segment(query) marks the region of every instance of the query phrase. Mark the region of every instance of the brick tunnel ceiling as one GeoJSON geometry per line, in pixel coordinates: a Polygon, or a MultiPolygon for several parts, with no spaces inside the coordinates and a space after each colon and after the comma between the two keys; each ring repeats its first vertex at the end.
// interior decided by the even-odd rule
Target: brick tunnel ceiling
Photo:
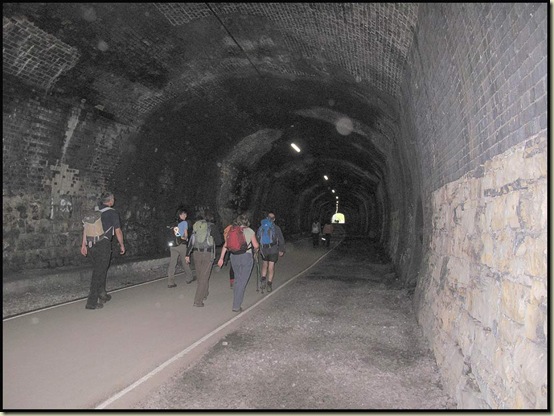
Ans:
{"type": "Polygon", "coordinates": [[[270,144],[260,144],[255,165],[250,168],[262,175],[273,175],[295,192],[311,193],[313,199],[326,190],[320,175],[325,172],[347,193],[361,200],[370,196],[387,171],[384,148],[396,139],[388,126],[396,124],[395,104],[406,58],[416,26],[417,4],[366,3],[73,3],[4,3],[4,49],[11,53],[4,53],[4,72],[17,77],[31,86],[68,99],[80,99],[116,121],[141,127],[144,140],[153,140],[166,149],[193,149],[198,160],[219,159],[256,132],[277,131],[270,144]],[[33,28],[30,36],[42,37],[48,44],[44,51],[29,51],[24,43],[10,44],[10,32],[17,24],[33,28]],[[20,60],[32,57],[38,62],[35,72],[21,73],[20,60]],[[289,146],[293,140],[304,150],[298,155],[289,146]],[[51,60],[48,49],[56,49],[58,58],[51,60]]]}

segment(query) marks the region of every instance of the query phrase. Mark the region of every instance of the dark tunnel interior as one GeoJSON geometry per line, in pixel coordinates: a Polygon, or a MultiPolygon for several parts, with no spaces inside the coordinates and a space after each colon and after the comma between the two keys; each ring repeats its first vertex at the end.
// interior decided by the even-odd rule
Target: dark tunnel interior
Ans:
{"type": "Polygon", "coordinates": [[[268,76],[247,78],[226,78],[221,84],[221,103],[209,105],[203,99],[191,100],[179,96],[164,104],[145,121],[142,135],[136,139],[137,145],[129,149],[129,157],[122,162],[118,176],[127,178],[120,188],[123,193],[131,189],[149,193],[159,201],[165,199],[169,207],[176,202],[174,195],[190,193],[191,181],[201,186],[225,163],[237,170],[234,180],[223,184],[220,190],[220,213],[222,220],[233,220],[229,213],[252,210],[254,217],[261,217],[264,211],[273,209],[281,214],[279,220],[288,234],[298,233],[308,229],[314,217],[323,222],[330,221],[337,210],[345,215],[347,232],[372,236],[377,241],[386,227],[381,212],[386,209],[386,195],[378,190],[386,180],[388,159],[375,143],[372,135],[378,134],[385,114],[382,110],[354,97],[345,85],[335,82],[296,80],[268,76]],[[164,188],[149,189],[150,180],[165,166],[173,170],[172,194],[168,195],[164,188]],[[291,143],[296,144],[301,152],[292,149],[291,143]],[[236,110],[230,112],[226,103],[236,110]],[[233,117],[239,111],[240,119],[233,117]]]}
{"type": "Polygon", "coordinates": [[[469,408],[542,407],[547,399],[546,369],[548,289],[548,3],[535,3],[28,3],[3,3],[3,256],[4,282],[19,273],[91,266],[82,252],[84,212],[94,207],[103,192],[113,191],[125,236],[125,255],[114,252],[113,265],[160,261],[168,258],[168,226],[174,224],[177,209],[184,205],[192,222],[207,211],[222,229],[242,212],[256,225],[272,209],[292,251],[296,242],[310,237],[312,219],[329,222],[337,212],[345,215],[345,224],[336,227],[378,249],[391,272],[385,274],[413,299],[413,311],[433,349],[449,390],[469,408]]]}

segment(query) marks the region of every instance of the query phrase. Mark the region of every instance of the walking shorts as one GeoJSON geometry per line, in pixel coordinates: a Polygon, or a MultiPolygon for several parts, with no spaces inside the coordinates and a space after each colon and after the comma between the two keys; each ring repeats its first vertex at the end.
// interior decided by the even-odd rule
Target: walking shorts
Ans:
{"type": "Polygon", "coordinates": [[[266,261],[274,262],[275,263],[277,262],[279,257],[279,253],[278,252],[265,254],[261,251],[261,255],[263,260],[266,261]]]}

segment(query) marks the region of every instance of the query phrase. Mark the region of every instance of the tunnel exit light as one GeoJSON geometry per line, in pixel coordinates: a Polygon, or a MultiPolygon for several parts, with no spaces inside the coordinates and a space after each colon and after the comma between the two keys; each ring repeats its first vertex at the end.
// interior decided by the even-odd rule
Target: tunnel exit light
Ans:
{"type": "Polygon", "coordinates": [[[301,149],[294,143],[291,143],[291,146],[295,151],[299,153],[300,151],[301,153],[301,149]]]}

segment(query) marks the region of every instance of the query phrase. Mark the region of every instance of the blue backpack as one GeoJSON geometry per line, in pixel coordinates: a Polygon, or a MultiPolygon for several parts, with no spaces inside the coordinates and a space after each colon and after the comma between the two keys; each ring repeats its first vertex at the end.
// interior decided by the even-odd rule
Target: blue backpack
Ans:
{"type": "Polygon", "coordinates": [[[261,221],[261,225],[258,229],[257,233],[257,237],[260,244],[273,246],[273,245],[277,244],[275,233],[275,228],[274,223],[270,220],[266,218],[261,221]]]}

